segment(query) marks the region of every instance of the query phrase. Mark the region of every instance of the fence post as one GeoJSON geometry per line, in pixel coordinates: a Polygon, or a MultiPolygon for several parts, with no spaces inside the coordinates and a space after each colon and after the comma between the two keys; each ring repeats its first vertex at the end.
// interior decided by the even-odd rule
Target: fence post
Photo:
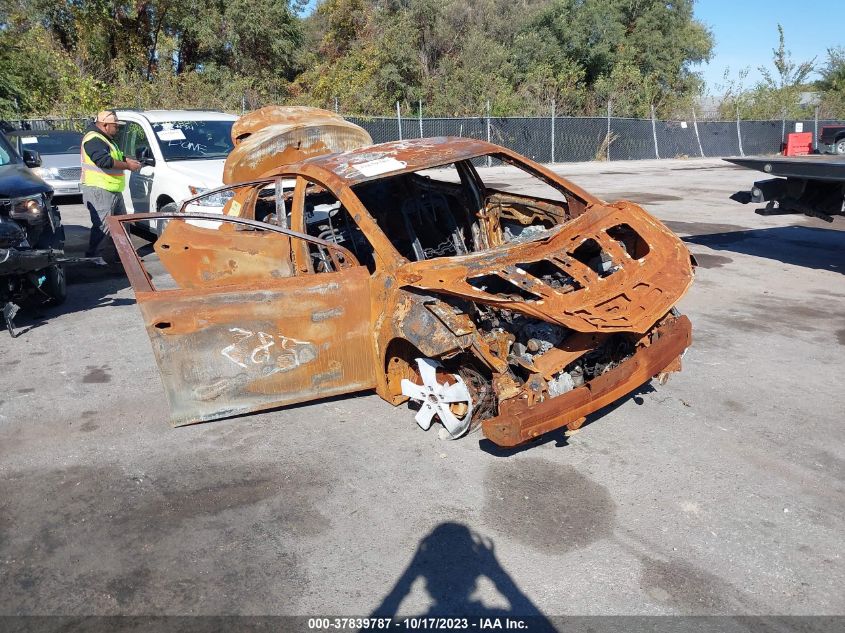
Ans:
{"type": "Polygon", "coordinates": [[[740,126],[740,114],[739,107],[737,104],[736,111],[736,125],[738,141],[738,145],[740,153],[740,156],[744,156],[744,151],[743,151],[741,135],[740,126]]]}
{"type": "Polygon", "coordinates": [[[334,99],[334,107],[335,113],[339,113],[339,101],[337,96],[335,96],[334,99]]]}
{"type": "Polygon", "coordinates": [[[818,134],[819,110],[819,105],[816,105],[814,111],[814,127],[813,144],[813,148],[814,152],[818,152],[818,142],[817,144],[818,134]]]}
{"type": "MultiPolygon", "coordinates": [[[[490,118],[491,112],[491,107],[489,98],[486,103],[486,138],[488,143],[492,142],[491,141],[491,122],[490,118]]],[[[491,157],[488,155],[486,159],[486,164],[489,168],[492,164],[491,157]]]]}
{"type": "Polygon", "coordinates": [[[398,131],[399,141],[403,141],[402,131],[401,116],[400,104],[397,99],[396,105],[397,119],[398,127],[398,131]]]}
{"type": "Polygon", "coordinates": [[[419,109],[419,130],[420,138],[423,138],[423,130],[422,109],[422,102],[420,99],[418,103],[419,109]]]}
{"type": "Polygon", "coordinates": [[[612,159],[610,157],[611,133],[611,100],[609,99],[607,103],[607,121],[606,144],[606,159],[608,162],[612,159]]]}
{"type": "Polygon", "coordinates": [[[656,127],[655,110],[653,104],[651,106],[651,119],[653,136],[655,153],[657,159],[660,159],[657,137],[656,132],[656,127]]]}
{"type": "Polygon", "coordinates": [[[246,98],[245,94],[246,93],[242,94],[242,101],[241,105],[242,113],[242,117],[245,113],[246,105],[246,98]]]}
{"type": "Polygon", "coordinates": [[[551,108],[551,163],[554,164],[555,162],[555,115],[556,105],[555,100],[553,97],[551,108]]]}
{"type": "Polygon", "coordinates": [[[694,104],[692,108],[692,113],[695,133],[700,152],[700,156],[702,157],[706,156],[704,154],[703,147],[701,142],[698,128],[697,123],[697,119],[694,104]]]}
{"type": "Polygon", "coordinates": [[[782,112],[782,126],[781,143],[781,147],[783,147],[783,143],[785,142],[785,115],[786,113],[784,109],[782,112]]]}

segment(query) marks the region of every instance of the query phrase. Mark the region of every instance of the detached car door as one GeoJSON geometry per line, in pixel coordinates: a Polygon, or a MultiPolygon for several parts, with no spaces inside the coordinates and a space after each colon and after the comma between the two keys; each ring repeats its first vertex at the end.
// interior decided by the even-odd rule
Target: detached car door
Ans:
{"type": "Polygon", "coordinates": [[[209,214],[162,214],[110,217],[109,227],[139,305],[160,371],[175,427],[313,399],[375,387],[372,339],[370,325],[369,273],[346,248],[254,220],[209,214]],[[127,231],[133,222],[144,222],[152,217],[165,222],[156,244],[136,247],[127,231]],[[296,250],[330,263],[321,272],[297,273],[293,255],[296,250]]]}

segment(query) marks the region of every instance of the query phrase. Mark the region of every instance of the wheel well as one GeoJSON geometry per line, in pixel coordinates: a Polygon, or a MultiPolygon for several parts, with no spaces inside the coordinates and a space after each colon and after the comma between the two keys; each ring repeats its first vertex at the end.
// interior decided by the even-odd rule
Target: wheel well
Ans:
{"type": "Polygon", "coordinates": [[[174,202],[169,196],[164,195],[160,195],[156,202],[156,210],[159,211],[167,204],[174,202]]]}
{"type": "Polygon", "coordinates": [[[397,338],[391,341],[387,347],[384,358],[384,369],[387,380],[387,387],[394,404],[398,404],[407,399],[401,395],[400,383],[404,377],[416,382],[420,380],[416,368],[415,359],[424,355],[405,339],[397,338]]]}

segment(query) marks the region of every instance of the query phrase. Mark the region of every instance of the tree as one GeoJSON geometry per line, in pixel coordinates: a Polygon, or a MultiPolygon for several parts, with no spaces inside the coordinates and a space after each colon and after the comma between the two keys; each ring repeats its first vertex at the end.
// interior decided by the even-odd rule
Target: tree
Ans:
{"type": "Polygon", "coordinates": [[[771,90],[780,90],[802,85],[814,69],[815,57],[809,61],[798,63],[792,62],[791,52],[786,49],[784,31],[782,25],[778,24],[779,45],[776,49],[772,49],[772,62],[778,74],[774,74],[763,65],[758,68],[763,78],[764,85],[771,90]]]}
{"type": "Polygon", "coordinates": [[[738,107],[743,117],[760,119],[789,118],[798,118],[809,115],[800,104],[800,93],[811,89],[806,80],[814,69],[815,58],[809,61],[799,62],[793,61],[791,53],[786,47],[783,27],[778,23],[778,46],[772,50],[772,64],[774,71],[764,66],[758,67],[763,78],[749,91],[737,94],[733,103],[729,104],[733,117],[738,107]]]}
{"type": "Polygon", "coordinates": [[[526,114],[547,115],[553,100],[559,113],[574,115],[602,113],[609,98],[617,115],[648,116],[653,105],[662,116],[685,110],[701,80],[690,68],[710,55],[713,35],[693,17],[692,0],[433,0],[324,0],[307,19],[299,16],[303,0],[0,0],[0,35],[8,44],[0,54],[0,106],[8,111],[17,100],[25,113],[59,111],[81,104],[93,110],[104,105],[238,108],[245,92],[251,106],[273,100],[331,107],[337,96],[346,112],[381,115],[392,111],[396,100],[413,110],[420,99],[429,115],[478,115],[489,101],[495,115],[526,114]],[[39,37],[39,50],[19,48],[26,37],[39,37]],[[35,83],[44,99],[31,97],[35,83]]]}
{"type": "Polygon", "coordinates": [[[845,118],[845,48],[841,47],[827,49],[827,60],[825,64],[819,71],[821,78],[816,84],[816,88],[821,92],[820,114],[821,118],[845,118]]]}
{"type": "Polygon", "coordinates": [[[705,26],[693,19],[692,0],[669,2],[657,0],[557,0],[547,4],[525,27],[525,33],[536,32],[546,45],[535,49],[536,54],[523,60],[522,71],[539,63],[550,63],[554,69],[574,62],[582,69],[585,87],[601,100],[611,99],[619,103],[614,109],[620,115],[648,116],[652,104],[657,105],[667,116],[683,98],[689,100],[698,90],[700,78],[690,70],[690,65],[709,59],[713,44],[712,36],[705,26]],[[629,78],[638,82],[632,87],[649,92],[645,99],[623,97],[622,92],[630,92],[629,78]]]}
{"type": "Polygon", "coordinates": [[[0,0],[0,73],[0,105],[7,113],[16,101],[23,114],[71,113],[83,108],[86,114],[108,105],[129,106],[194,107],[207,103],[224,104],[227,109],[238,107],[245,90],[261,96],[257,102],[281,91],[298,74],[302,42],[302,22],[297,13],[303,5],[302,0],[71,0],[63,3],[52,0],[0,0]]]}
{"type": "Polygon", "coordinates": [[[822,79],[816,84],[818,88],[825,91],[834,91],[845,92],[845,47],[839,46],[840,47],[827,49],[828,58],[824,67],[819,70],[822,79]]]}

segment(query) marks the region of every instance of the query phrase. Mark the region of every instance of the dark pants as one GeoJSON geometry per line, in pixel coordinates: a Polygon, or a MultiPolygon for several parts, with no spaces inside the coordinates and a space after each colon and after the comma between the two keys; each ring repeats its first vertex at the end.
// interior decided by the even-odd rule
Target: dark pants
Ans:
{"type": "Polygon", "coordinates": [[[83,202],[89,211],[92,225],[90,233],[88,250],[86,252],[87,257],[101,256],[109,262],[116,262],[116,254],[112,240],[108,233],[108,228],[104,221],[111,215],[122,215],[126,213],[122,194],[108,191],[104,189],[87,185],[82,185],[83,202]]]}

